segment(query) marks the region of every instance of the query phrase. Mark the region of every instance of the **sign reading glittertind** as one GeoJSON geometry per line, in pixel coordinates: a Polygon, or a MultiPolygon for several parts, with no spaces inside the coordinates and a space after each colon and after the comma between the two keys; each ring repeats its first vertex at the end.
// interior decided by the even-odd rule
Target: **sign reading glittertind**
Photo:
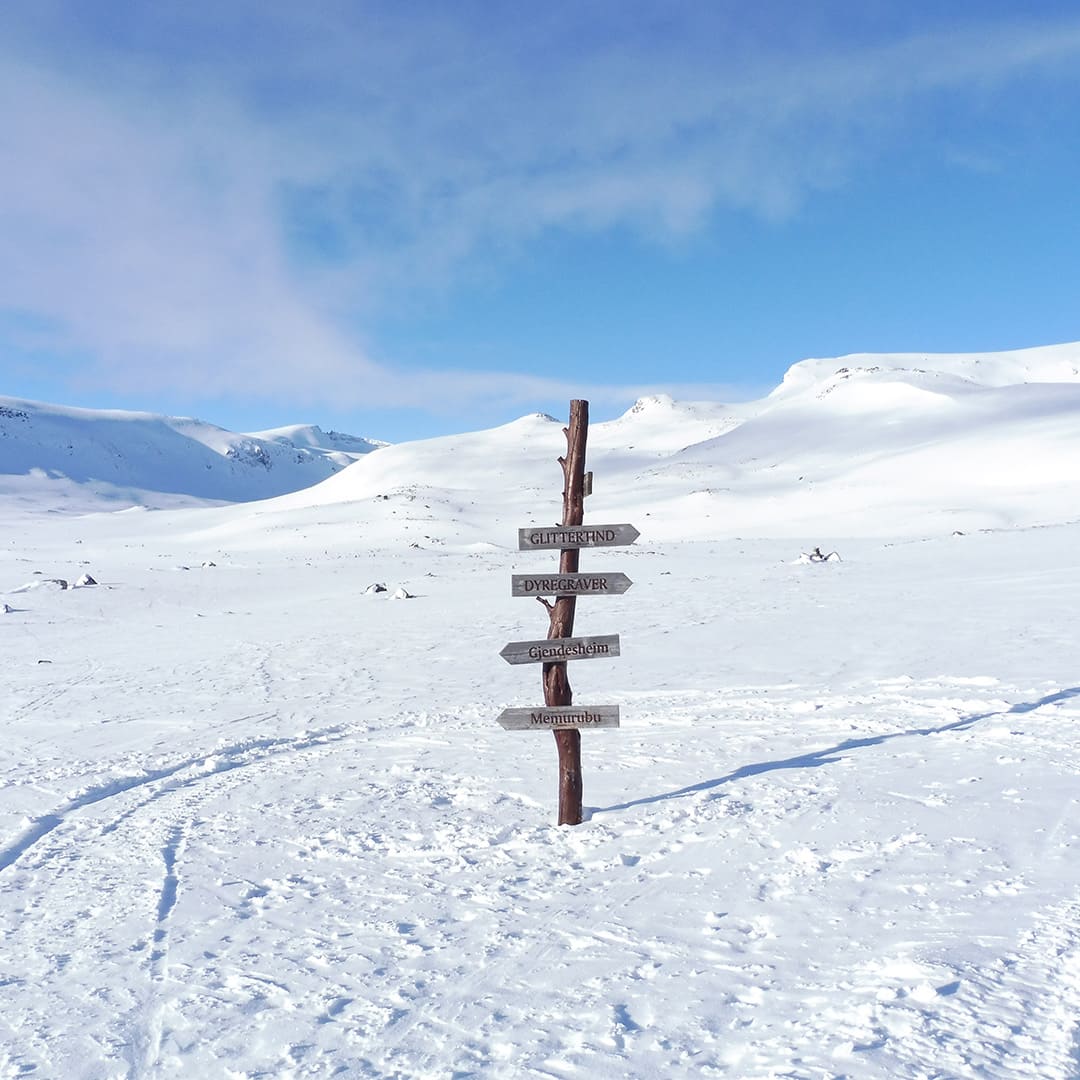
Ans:
{"type": "Polygon", "coordinates": [[[568,527],[563,526],[544,528],[522,528],[518,530],[519,550],[569,549],[630,545],[640,536],[639,531],[631,524],[605,525],[568,527]]]}

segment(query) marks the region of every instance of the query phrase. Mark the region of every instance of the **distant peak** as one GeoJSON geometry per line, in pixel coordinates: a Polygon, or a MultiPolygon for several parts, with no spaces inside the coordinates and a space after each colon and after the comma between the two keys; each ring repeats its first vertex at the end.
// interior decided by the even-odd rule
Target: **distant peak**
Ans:
{"type": "Polygon", "coordinates": [[[556,418],[546,413],[537,411],[532,413],[526,414],[521,416],[515,420],[509,422],[508,426],[513,426],[517,425],[530,426],[537,423],[552,424],[563,423],[556,418]]]}
{"type": "Polygon", "coordinates": [[[319,424],[298,424],[252,433],[252,438],[267,439],[301,448],[346,452],[355,455],[390,445],[380,440],[357,436],[332,429],[324,430],[319,424]]]}
{"type": "Polygon", "coordinates": [[[947,381],[972,387],[998,387],[1028,383],[1080,383],[1080,342],[1001,352],[956,354],[932,353],[861,353],[830,359],[807,359],[792,365],[769,397],[785,397],[853,380],[904,380],[926,384],[928,380],[947,381]]]}
{"type": "Polygon", "coordinates": [[[642,397],[638,399],[625,415],[628,416],[660,411],[671,411],[675,406],[674,400],[669,394],[660,393],[642,397]]]}

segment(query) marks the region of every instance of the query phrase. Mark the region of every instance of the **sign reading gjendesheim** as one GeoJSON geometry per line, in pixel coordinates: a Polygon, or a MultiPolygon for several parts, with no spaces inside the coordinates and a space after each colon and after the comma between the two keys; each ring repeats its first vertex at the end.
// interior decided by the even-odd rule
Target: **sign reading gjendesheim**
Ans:
{"type": "Polygon", "coordinates": [[[584,637],[549,639],[508,643],[499,653],[509,664],[540,663],[558,663],[570,660],[612,657],[620,656],[620,637],[616,634],[584,637]]]}

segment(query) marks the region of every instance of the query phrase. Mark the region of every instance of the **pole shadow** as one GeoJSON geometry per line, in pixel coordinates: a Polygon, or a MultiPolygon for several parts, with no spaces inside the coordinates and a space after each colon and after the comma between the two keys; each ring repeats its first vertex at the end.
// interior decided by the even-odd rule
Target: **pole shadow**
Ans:
{"type": "Polygon", "coordinates": [[[742,779],[776,771],[817,768],[837,762],[849,751],[880,745],[896,739],[940,734],[968,729],[981,721],[992,718],[1032,712],[1043,706],[1054,704],[1080,696],[1080,687],[1072,687],[1056,692],[1032,702],[1017,703],[1006,710],[974,714],[940,726],[905,730],[871,737],[847,740],[834,746],[788,758],[745,765],[719,777],[671,791],[607,806],[590,808],[590,817],[600,814],[626,810],[634,807],[660,803],[690,796],[715,789],[742,779]]]}

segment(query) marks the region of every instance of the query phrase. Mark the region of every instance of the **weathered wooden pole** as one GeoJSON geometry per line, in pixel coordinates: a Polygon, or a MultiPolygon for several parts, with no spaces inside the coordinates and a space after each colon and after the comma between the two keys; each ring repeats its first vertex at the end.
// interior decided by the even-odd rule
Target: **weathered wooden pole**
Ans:
{"type": "Polygon", "coordinates": [[[592,704],[575,706],[567,673],[568,661],[620,655],[620,640],[617,634],[573,638],[576,596],[620,595],[634,584],[625,574],[616,572],[579,573],[579,552],[582,547],[608,547],[632,544],[640,534],[630,523],[584,526],[584,499],[591,491],[591,475],[584,470],[588,423],[588,401],[575,400],[570,403],[570,423],[563,431],[568,443],[566,455],[558,459],[564,473],[563,516],[559,526],[518,528],[518,550],[560,550],[558,573],[512,573],[511,596],[535,596],[549,613],[548,635],[543,641],[509,642],[499,654],[510,664],[541,663],[545,705],[541,707],[506,708],[496,720],[507,731],[552,729],[556,741],[559,766],[559,825],[577,825],[583,819],[580,730],[620,727],[619,705],[592,704]]]}
{"type": "MultiPolygon", "coordinates": [[[[588,401],[574,399],[570,404],[569,426],[563,430],[567,440],[567,455],[558,459],[564,474],[563,511],[562,526],[579,526],[583,524],[585,488],[585,458],[588,424],[588,401]]],[[[582,822],[581,732],[576,728],[553,731],[557,746],[559,767],[559,824],[577,825],[582,822]]],[[[566,662],[544,663],[543,680],[545,704],[549,706],[569,706],[573,704],[566,662]]],[[[558,597],[553,603],[538,597],[548,610],[550,618],[548,639],[572,637],[576,606],[576,596],[558,597]]],[[[578,573],[580,551],[575,548],[561,550],[559,573],[578,573]]]]}

